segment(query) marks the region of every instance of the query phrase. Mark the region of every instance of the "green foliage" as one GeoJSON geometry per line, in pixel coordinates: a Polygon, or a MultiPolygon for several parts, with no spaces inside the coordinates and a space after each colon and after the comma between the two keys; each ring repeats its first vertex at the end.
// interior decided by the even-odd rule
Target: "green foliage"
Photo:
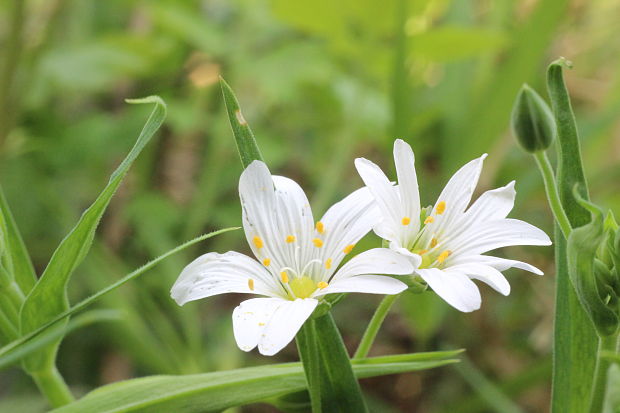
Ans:
{"type": "Polygon", "coordinates": [[[253,160],[263,160],[263,159],[252,132],[240,109],[238,101],[229,85],[221,78],[220,82],[228,116],[242,164],[245,169],[253,160]]]}
{"type": "MultiPolygon", "coordinates": [[[[552,411],[557,413],[564,412],[585,412],[589,403],[595,365],[597,338],[593,327],[578,299],[569,278],[566,240],[557,229],[555,233],[556,275],[556,299],[554,333],[554,366],[552,404],[552,411]]],[[[569,97],[562,75],[563,61],[551,63],[547,72],[547,85],[557,129],[558,164],[557,169],[557,182],[561,203],[572,227],[578,227],[588,222],[588,212],[580,206],[572,195],[574,185],[578,185],[582,198],[587,199],[587,187],[581,162],[581,157],[576,124],[569,97]]]]}
{"type": "MultiPolygon", "coordinates": [[[[176,376],[154,376],[115,383],[98,389],[88,394],[78,401],[62,408],[53,410],[54,413],[88,412],[92,413],[131,412],[158,412],[167,411],[179,413],[200,412],[216,412],[232,407],[261,401],[304,389],[306,385],[306,380],[300,363],[289,363],[194,375],[176,376]]],[[[356,361],[353,366],[356,376],[362,378],[409,372],[446,365],[458,361],[452,358],[459,352],[452,351],[369,358],[356,361]]]]}
{"type": "MultiPolygon", "coordinates": [[[[61,243],[54,253],[40,279],[26,298],[21,311],[21,333],[26,334],[36,329],[67,309],[69,305],[67,293],[67,285],[73,272],[83,259],[91,246],[95,231],[103,214],[113,195],[118,188],[131,165],[161,125],[166,115],[166,105],[159,97],[152,96],[142,99],[130,100],[129,103],[154,103],[155,107],[132,149],[116,170],[112,174],[108,184],[92,205],[84,213],[74,228],[61,243]]],[[[26,359],[24,365],[27,370],[34,372],[47,369],[54,365],[56,353],[60,340],[50,345],[43,351],[26,359]]]]}
{"type": "Polygon", "coordinates": [[[597,252],[605,241],[603,214],[599,207],[587,201],[583,200],[575,188],[575,196],[580,205],[589,211],[593,215],[590,223],[573,230],[568,239],[567,245],[568,267],[570,278],[580,302],[591,320],[599,335],[604,336],[615,334],[618,329],[620,321],[619,314],[618,298],[614,287],[616,283],[612,278],[607,268],[599,259],[597,252]],[[608,272],[609,274],[599,274],[599,271],[608,272]],[[598,270],[597,261],[602,268],[598,270]]]}
{"type": "Polygon", "coordinates": [[[14,219],[2,189],[0,187],[0,259],[1,264],[10,276],[12,281],[17,283],[22,292],[27,293],[31,290],[36,281],[36,277],[33,266],[14,219]]]}

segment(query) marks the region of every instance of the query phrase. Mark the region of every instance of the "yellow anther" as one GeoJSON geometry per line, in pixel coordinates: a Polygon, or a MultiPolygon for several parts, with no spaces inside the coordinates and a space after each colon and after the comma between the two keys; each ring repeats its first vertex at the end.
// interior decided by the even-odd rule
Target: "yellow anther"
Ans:
{"type": "Polygon", "coordinates": [[[264,244],[262,239],[258,236],[254,236],[252,240],[256,248],[261,249],[259,248],[263,248],[264,244]]]}
{"type": "Polygon", "coordinates": [[[434,218],[433,216],[429,216],[425,219],[424,224],[434,223],[432,222],[434,222],[434,218]]]}
{"type": "Polygon", "coordinates": [[[421,249],[418,253],[419,256],[420,254],[420,256],[428,252],[428,250],[423,249],[422,251],[421,249]]]}
{"type": "Polygon", "coordinates": [[[289,278],[286,272],[287,271],[282,271],[280,274],[281,279],[284,284],[285,282],[285,284],[289,282],[289,278]]]}
{"type": "Polygon", "coordinates": [[[440,215],[444,213],[446,208],[446,204],[445,201],[442,201],[438,203],[436,207],[436,212],[439,216],[440,215]]]}
{"type": "Polygon", "coordinates": [[[326,269],[330,269],[332,265],[332,259],[330,258],[328,258],[325,263],[325,267],[326,269]]]}
{"type": "Polygon", "coordinates": [[[403,217],[401,221],[402,225],[406,226],[410,224],[411,220],[409,217],[403,217]]]}
{"type": "Polygon", "coordinates": [[[343,250],[344,254],[348,254],[352,251],[355,246],[354,244],[348,244],[343,250]]]}
{"type": "Polygon", "coordinates": [[[432,238],[430,245],[431,248],[433,248],[438,244],[438,240],[436,238],[432,238]]]}
{"type": "Polygon", "coordinates": [[[452,252],[449,250],[444,250],[437,258],[437,262],[442,263],[450,256],[452,252]]]}
{"type": "Polygon", "coordinates": [[[316,226],[316,230],[321,234],[323,234],[325,230],[324,225],[321,221],[317,221],[316,226]]]}
{"type": "Polygon", "coordinates": [[[265,323],[264,322],[260,322],[259,321],[258,326],[262,326],[260,327],[265,326],[265,323]]]}
{"type": "Polygon", "coordinates": [[[318,283],[317,282],[317,286],[319,289],[323,289],[327,287],[328,285],[329,284],[323,281],[322,281],[318,283]]]}
{"type": "Polygon", "coordinates": [[[269,266],[271,262],[272,261],[268,258],[265,258],[263,261],[264,266],[269,266]]]}
{"type": "Polygon", "coordinates": [[[285,240],[288,243],[293,243],[295,240],[295,236],[291,235],[288,235],[285,240]]]}
{"type": "Polygon", "coordinates": [[[254,280],[250,278],[249,280],[248,278],[248,286],[251,291],[254,291],[254,280]]]}
{"type": "Polygon", "coordinates": [[[323,242],[322,240],[318,238],[315,238],[311,241],[313,242],[315,246],[319,248],[323,246],[323,242]]]}

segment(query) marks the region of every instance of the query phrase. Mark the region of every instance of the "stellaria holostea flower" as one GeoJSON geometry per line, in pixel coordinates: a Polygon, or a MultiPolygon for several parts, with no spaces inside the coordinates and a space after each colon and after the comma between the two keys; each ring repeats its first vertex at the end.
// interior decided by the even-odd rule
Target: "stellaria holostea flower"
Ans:
{"type": "Polygon", "coordinates": [[[480,292],[472,279],[480,280],[504,295],[509,295],[510,286],[501,272],[513,266],[542,276],[540,269],[526,263],[481,254],[502,247],[517,245],[550,245],[551,241],[543,231],[523,221],[506,218],[513,207],[515,198],[514,181],[503,187],[486,191],[467,209],[479,177],[486,154],[466,164],[453,175],[432,208],[421,209],[413,151],[407,143],[399,139],[394,143],[394,156],[399,186],[393,185],[379,167],[367,159],[357,158],[355,164],[361,177],[374,196],[384,218],[374,229],[379,236],[390,242],[390,248],[410,258],[416,269],[415,274],[424,280],[441,298],[460,311],[467,312],[479,309],[481,302],[480,292]]]}
{"type": "Polygon", "coordinates": [[[354,257],[337,270],[344,257],[352,251],[354,246],[381,218],[373,198],[366,187],[359,189],[331,207],[321,219],[315,223],[306,195],[294,181],[280,176],[272,176],[264,162],[253,161],[241,175],[239,186],[243,218],[243,225],[247,240],[257,260],[233,251],[222,254],[208,253],[196,259],[185,268],[172,288],[171,294],[178,304],[223,293],[246,293],[262,295],[269,298],[254,298],[242,302],[233,312],[233,330],[238,346],[248,352],[257,346],[261,354],[273,355],[289,343],[318,304],[321,297],[331,293],[360,292],[383,294],[396,294],[407,288],[401,281],[381,274],[411,274],[413,267],[407,258],[387,248],[377,248],[366,251],[354,257]]]}

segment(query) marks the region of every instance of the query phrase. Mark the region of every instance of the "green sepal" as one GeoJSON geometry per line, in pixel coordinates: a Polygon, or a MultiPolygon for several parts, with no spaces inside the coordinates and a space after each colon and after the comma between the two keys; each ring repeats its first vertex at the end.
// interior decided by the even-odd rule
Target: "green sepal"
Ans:
{"type": "Polygon", "coordinates": [[[410,276],[392,277],[396,278],[404,283],[408,286],[407,292],[415,294],[419,294],[425,292],[428,288],[427,283],[422,280],[418,275],[413,274],[410,276]]]}
{"type": "Polygon", "coordinates": [[[347,295],[344,293],[336,293],[334,294],[330,294],[324,297],[316,308],[312,314],[311,319],[315,319],[316,318],[321,317],[326,314],[339,302],[347,295]]]}
{"type": "Polygon", "coordinates": [[[526,84],[524,84],[516,98],[511,115],[511,128],[514,135],[521,146],[524,150],[530,153],[545,150],[552,144],[555,134],[555,122],[551,110],[545,101],[541,98],[539,94],[526,84]]]}
{"type": "Polygon", "coordinates": [[[604,284],[601,278],[606,276],[601,274],[600,263],[597,271],[595,263],[597,250],[605,238],[603,219],[603,211],[597,206],[581,197],[576,186],[573,194],[580,205],[591,213],[591,222],[573,230],[568,238],[567,251],[569,275],[580,302],[600,336],[609,336],[615,333],[618,329],[620,318],[617,305],[614,305],[618,298],[609,296],[611,290],[609,284],[604,284]]]}
{"type": "Polygon", "coordinates": [[[228,84],[220,76],[220,82],[224,100],[228,116],[243,167],[245,168],[255,160],[264,161],[255,139],[254,135],[242,113],[237,99],[234,93],[228,84]]]}

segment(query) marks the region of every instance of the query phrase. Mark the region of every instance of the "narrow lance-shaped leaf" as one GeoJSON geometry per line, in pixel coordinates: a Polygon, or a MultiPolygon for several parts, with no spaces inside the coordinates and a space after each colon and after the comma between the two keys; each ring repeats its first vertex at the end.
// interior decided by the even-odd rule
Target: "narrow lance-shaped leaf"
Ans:
{"type": "MultiPolygon", "coordinates": [[[[176,376],[152,376],[111,384],[95,390],[76,402],[53,411],[53,413],[64,413],[159,412],[191,413],[216,412],[237,406],[264,401],[271,398],[306,389],[306,380],[300,363],[287,363],[194,375],[176,376]]],[[[399,355],[356,360],[353,365],[356,377],[363,378],[423,370],[457,362],[453,357],[461,351],[442,352],[399,355]]]]}
{"type": "MultiPolygon", "coordinates": [[[[596,358],[597,339],[595,331],[587,315],[581,306],[569,279],[566,249],[566,241],[556,224],[555,239],[556,271],[556,304],[555,311],[553,357],[552,413],[580,413],[587,411],[590,395],[596,358]]],[[[549,66],[547,74],[547,85],[557,130],[556,135],[559,155],[558,160],[557,182],[562,205],[573,228],[588,223],[589,213],[576,203],[572,195],[572,187],[577,183],[581,186],[583,198],[587,199],[587,188],[581,163],[579,143],[576,124],[569,97],[563,78],[562,69],[565,61],[559,60],[549,66]]]]}
{"type": "Polygon", "coordinates": [[[224,100],[232,130],[243,167],[246,168],[253,160],[263,160],[262,156],[252,132],[242,113],[237,99],[233,91],[223,78],[220,78],[220,82],[224,100]]]}
{"type": "Polygon", "coordinates": [[[24,294],[27,294],[35,284],[36,280],[36,275],[30,258],[8,204],[1,188],[0,189],[0,235],[2,239],[0,243],[3,244],[4,253],[2,257],[2,263],[18,285],[24,294]]]}
{"type": "MultiPolygon", "coordinates": [[[[67,309],[69,305],[66,291],[68,282],[73,272],[85,256],[90,248],[95,231],[102,216],[113,195],[118,188],[131,165],[161,125],[166,115],[166,106],[162,99],[156,96],[133,100],[128,100],[129,103],[154,103],[155,107],[152,112],[132,149],[116,170],[112,174],[106,187],[90,207],[84,212],[76,225],[72,230],[62,241],[52,256],[42,276],[30,293],[27,297],[21,312],[21,333],[25,334],[36,329],[67,309]]],[[[55,356],[60,340],[47,347],[40,352],[25,359],[24,366],[27,370],[32,372],[46,369],[54,364],[55,356]]]]}

